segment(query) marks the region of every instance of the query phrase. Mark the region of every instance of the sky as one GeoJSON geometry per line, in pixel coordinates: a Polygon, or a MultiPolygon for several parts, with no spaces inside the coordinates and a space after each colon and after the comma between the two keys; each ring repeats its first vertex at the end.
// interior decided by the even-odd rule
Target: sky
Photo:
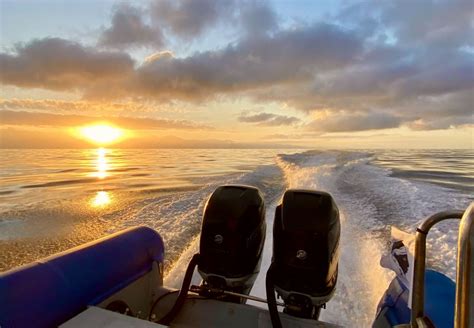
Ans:
{"type": "Polygon", "coordinates": [[[471,0],[419,1],[340,1],[164,0],[118,1],[110,0],[0,0],[0,148],[82,148],[92,146],[77,132],[80,127],[101,123],[120,128],[127,132],[114,147],[149,148],[158,147],[251,148],[474,148],[474,4],[471,0]]]}

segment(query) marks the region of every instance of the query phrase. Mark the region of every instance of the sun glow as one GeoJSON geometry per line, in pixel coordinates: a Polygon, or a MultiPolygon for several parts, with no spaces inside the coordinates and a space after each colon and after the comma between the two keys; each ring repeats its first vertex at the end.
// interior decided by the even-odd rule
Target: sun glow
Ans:
{"type": "Polygon", "coordinates": [[[89,141],[99,145],[104,145],[113,143],[119,141],[124,135],[124,131],[120,128],[105,124],[97,124],[83,127],[79,129],[79,133],[81,136],[89,141]]]}

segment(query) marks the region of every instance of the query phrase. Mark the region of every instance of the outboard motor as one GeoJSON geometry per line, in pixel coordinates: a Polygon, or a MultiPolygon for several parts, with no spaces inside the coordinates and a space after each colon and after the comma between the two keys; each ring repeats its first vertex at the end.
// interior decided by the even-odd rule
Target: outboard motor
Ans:
{"type": "Polygon", "coordinates": [[[225,185],[217,188],[210,197],[204,210],[200,242],[200,253],[194,255],[190,261],[184,276],[182,286],[175,303],[169,312],[157,322],[166,326],[170,325],[182,308],[186,299],[189,290],[206,297],[239,303],[245,303],[244,294],[248,295],[258,274],[260,267],[260,261],[263,248],[266,230],[264,201],[262,195],[257,188],[241,185],[225,185]],[[202,286],[191,286],[192,277],[196,266],[204,282],[202,286]]]}
{"type": "MultiPolygon", "coordinates": [[[[204,285],[211,288],[245,294],[249,293],[259,272],[261,256],[264,243],[266,229],[264,200],[258,189],[253,187],[240,185],[225,185],[217,188],[209,199],[205,207],[200,240],[200,257],[198,265],[198,270],[204,281],[204,285]]],[[[226,296],[225,300],[237,302],[244,302],[240,297],[233,297],[226,296]]]]}
{"type": "Polygon", "coordinates": [[[283,300],[285,304],[284,312],[299,317],[317,319],[321,308],[331,299],[335,289],[338,272],[340,228],[340,222],[338,209],[331,195],[325,192],[304,190],[287,190],[284,195],[282,203],[276,208],[273,233],[273,252],[272,263],[267,274],[267,297],[274,327],[278,327],[280,323],[276,306],[274,289],[283,300]]]}

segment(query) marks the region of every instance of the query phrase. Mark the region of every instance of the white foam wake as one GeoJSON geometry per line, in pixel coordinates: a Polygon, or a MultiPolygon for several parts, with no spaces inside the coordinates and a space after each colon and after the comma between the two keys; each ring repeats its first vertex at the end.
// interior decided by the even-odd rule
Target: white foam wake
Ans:
{"type": "MultiPolygon", "coordinates": [[[[235,181],[257,186],[264,192],[267,205],[267,232],[260,273],[250,294],[265,298],[265,274],[271,261],[273,220],[275,208],[279,201],[284,190],[288,188],[298,188],[322,190],[332,194],[340,210],[342,227],[338,283],[334,298],[327,304],[327,308],[321,312],[321,319],[327,321],[350,327],[370,327],[374,318],[378,301],[387,287],[393,274],[380,266],[379,261],[390,235],[391,224],[397,226],[408,232],[413,232],[418,223],[426,216],[445,209],[464,208],[468,203],[464,196],[438,186],[392,177],[389,170],[378,167],[371,164],[372,154],[357,152],[304,152],[304,153],[278,156],[276,160],[277,166],[258,170],[235,181]]],[[[454,278],[456,241],[456,221],[444,225],[434,231],[428,250],[432,265],[454,278]]],[[[179,288],[182,275],[191,256],[198,251],[198,239],[196,238],[185,251],[170,272],[165,281],[170,286],[179,288]]],[[[259,302],[253,305],[262,306],[259,302]]]]}
{"type": "MultiPolygon", "coordinates": [[[[334,182],[337,181],[336,175],[340,175],[344,168],[367,159],[365,154],[353,154],[353,157],[347,157],[341,158],[340,153],[305,153],[300,155],[282,156],[278,159],[278,164],[282,168],[288,188],[296,188],[322,190],[329,192],[333,195],[339,205],[342,224],[341,249],[338,284],[334,298],[327,304],[327,309],[322,311],[321,319],[346,326],[356,326],[361,327],[370,326],[374,317],[377,303],[389,281],[387,274],[377,263],[381,253],[381,246],[379,241],[373,237],[371,231],[365,231],[352,222],[351,217],[356,214],[353,208],[349,208],[337,200],[342,198],[334,182]]],[[[272,227],[275,203],[267,215],[268,232],[261,272],[251,293],[265,298],[264,274],[268,268],[270,262],[272,237],[272,227]]]]}

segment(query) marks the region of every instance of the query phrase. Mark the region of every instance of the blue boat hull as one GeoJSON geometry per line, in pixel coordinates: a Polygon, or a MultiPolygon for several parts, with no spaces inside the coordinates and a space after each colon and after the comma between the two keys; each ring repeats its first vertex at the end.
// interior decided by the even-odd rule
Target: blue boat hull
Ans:
{"type": "MultiPolygon", "coordinates": [[[[450,279],[444,275],[436,271],[430,270],[426,270],[425,277],[425,314],[437,328],[446,328],[453,327],[454,323],[455,299],[455,283],[450,279]]],[[[397,276],[392,282],[379,303],[377,311],[377,316],[373,326],[379,327],[390,325],[390,327],[403,324],[409,324],[411,319],[411,313],[408,306],[409,296],[409,290],[397,276]]]]}
{"type": "Polygon", "coordinates": [[[154,262],[162,263],[164,259],[164,247],[162,239],[156,231],[145,227],[139,227],[126,230],[88,244],[80,246],[54,256],[5,273],[0,275],[0,327],[31,327],[33,321],[35,327],[50,327],[57,326],[78,314],[90,305],[96,305],[150,271],[154,262]]]}

